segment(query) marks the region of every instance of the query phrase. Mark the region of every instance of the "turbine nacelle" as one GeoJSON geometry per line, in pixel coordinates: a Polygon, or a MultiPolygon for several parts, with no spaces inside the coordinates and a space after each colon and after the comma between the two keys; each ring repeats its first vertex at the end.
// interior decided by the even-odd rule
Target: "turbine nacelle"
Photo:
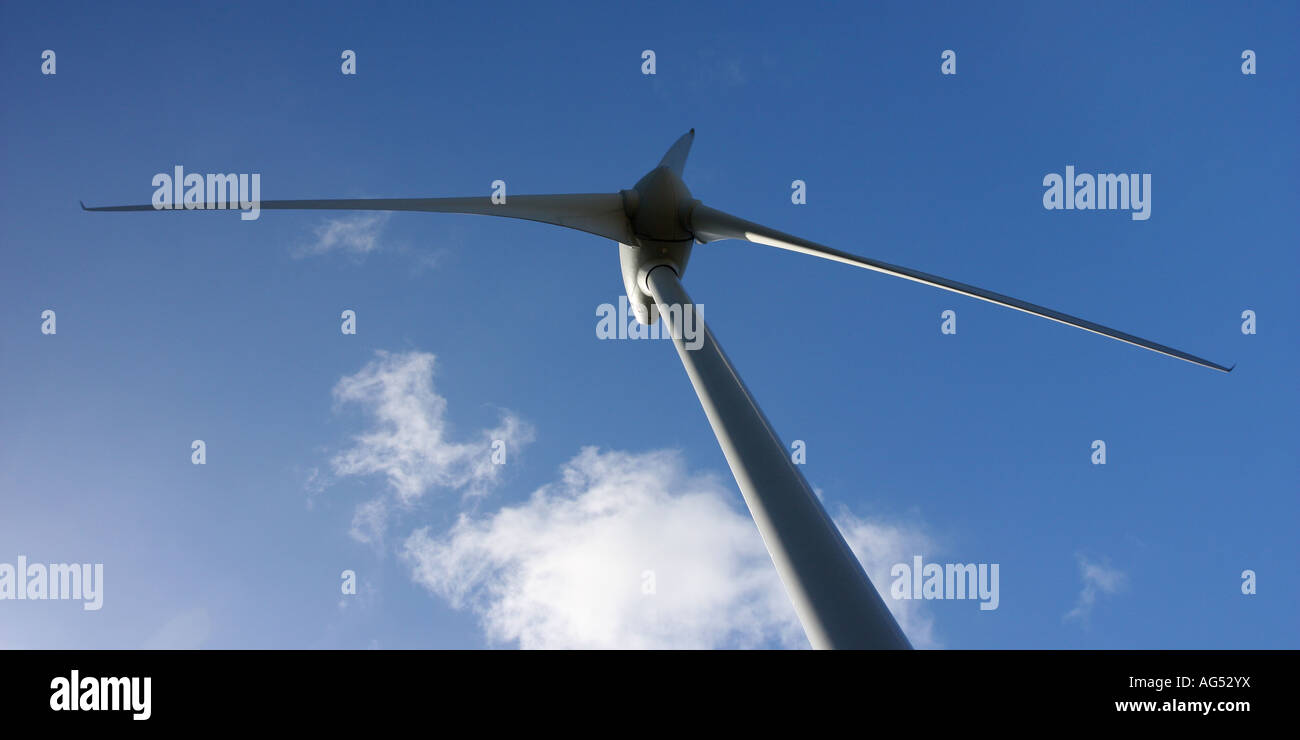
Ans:
{"type": "Polygon", "coordinates": [[[671,266],[680,278],[684,273],[695,238],[690,226],[691,213],[699,201],[693,198],[681,175],[694,135],[693,128],[671,147],[659,165],[640,179],[632,189],[621,191],[625,213],[634,236],[634,244],[619,242],[620,262],[627,297],[637,319],[641,324],[653,324],[657,319],[657,306],[646,280],[649,270],[661,265],[671,266]]]}
{"type": "Polygon", "coordinates": [[[637,238],[660,242],[675,242],[694,239],[689,226],[690,213],[696,201],[680,175],[666,166],[659,166],[649,172],[630,190],[622,191],[625,211],[637,238]]]}

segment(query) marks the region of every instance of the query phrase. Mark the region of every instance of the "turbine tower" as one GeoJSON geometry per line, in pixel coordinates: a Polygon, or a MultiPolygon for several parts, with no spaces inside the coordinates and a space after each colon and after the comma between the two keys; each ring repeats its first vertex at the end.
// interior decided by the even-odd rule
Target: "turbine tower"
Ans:
{"type": "MultiPolygon", "coordinates": [[[[699,315],[681,283],[694,244],[733,239],[789,250],[902,278],[1029,313],[1219,371],[1232,369],[1166,346],[1063,313],[949,279],[836,250],[708,207],[692,196],[682,177],[694,137],[694,128],[673,144],[658,164],[630,189],[614,193],[510,196],[498,204],[489,197],[381,199],[261,200],[261,210],[304,210],[413,211],[488,215],[544,222],[601,236],[617,241],[625,291],[639,322],[650,325],[663,316],[680,358],[808,638],[814,648],[907,649],[912,646],[849,547],[710,330],[701,322],[702,341],[686,342],[683,316],[699,315]]],[[[90,211],[159,211],[153,204],[86,208],[90,211]]],[[[226,208],[224,204],[206,203],[199,210],[226,208]]]]}

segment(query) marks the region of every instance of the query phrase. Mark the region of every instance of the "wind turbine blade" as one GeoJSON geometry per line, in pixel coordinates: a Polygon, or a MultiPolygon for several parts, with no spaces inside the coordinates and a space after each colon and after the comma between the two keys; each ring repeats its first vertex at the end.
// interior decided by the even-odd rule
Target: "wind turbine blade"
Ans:
{"type": "Polygon", "coordinates": [[[1225,372],[1232,369],[1190,354],[1123,332],[1067,314],[1014,298],[949,279],[841,251],[745,220],[697,203],[691,214],[691,229],[698,241],[707,242],[723,239],[738,239],[819,257],[914,281],[1021,311],[1079,328],[1198,365],[1225,372]]]}
{"type": "Polygon", "coordinates": [[[665,167],[674,172],[680,177],[683,173],[684,167],[692,145],[695,133],[693,128],[675,142],[665,154],[658,167],[665,167]]]}
{"type": "MultiPolygon", "coordinates": [[[[533,195],[510,195],[504,203],[493,203],[489,196],[437,198],[263,200],[258,203],[258,208],[266,210],[332,210],[432,212],[486,215],[535,221],[571,228],[626,243],[637,243],[625,213],[622,194],[591,194],[533,195]]],[[[182,208],[160,209],[150,205],[87,207],[82,203],[83,210],[112,212],[129,211],[186,210],[182,208]]],[[[213,204],[196,205],[193,210],[232,210],[237,204],[213,204]]]]}

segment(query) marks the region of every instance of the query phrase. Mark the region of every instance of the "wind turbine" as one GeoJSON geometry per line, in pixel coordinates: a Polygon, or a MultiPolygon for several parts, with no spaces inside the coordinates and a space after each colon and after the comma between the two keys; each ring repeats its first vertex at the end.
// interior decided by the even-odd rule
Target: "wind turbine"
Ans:
{"type": "MultiPolygon", "coordinates": [[[[605,237],[617,241],[625,291],[639,322],[651,325],[660,315],[680,317],[694,312],[694,305],[680,282],[694,245],[731,238],[779,248],[876,271],[1036,315],[1212,369],[1229,372],[1232,368],[1070,315],[942,277],[844,252],[716,210],[693,198],[681,176],[695,135],[693,128],[672,145],[658,165],[627,190],[614,193],[509,196],[500,204],[487,197],[382,199],[261,200],[260,209],[293,210],[415,211],[488,215],[544,222],[605,237]]],[[[702,326],[703,340],[687,344],[681,321],[666,321],[681,360],[809,640],[814,648],[909,649],[910,643],[859,563],[708,327],[702,326]]],[[[154,205],[85,207],[89,211],[151,211],[154,205]]],[[[200,209],[225,208],[225,204],[208,204],[200,209]]]]}

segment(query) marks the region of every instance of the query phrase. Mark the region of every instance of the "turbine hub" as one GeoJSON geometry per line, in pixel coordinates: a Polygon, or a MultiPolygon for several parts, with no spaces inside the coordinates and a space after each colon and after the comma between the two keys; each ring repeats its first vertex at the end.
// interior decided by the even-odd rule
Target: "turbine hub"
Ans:
{"type": "Polygon", "coordinates": [[[679,175],[665,165],[648,172],[631,190],[622,191],[625,211],[636,238],[636,245],[620,244],[620,259],[626,294],[639,322],[652,325],[657,318],[657,310],[645,279],[648,272],[656,266],[667,265],[683,276],[695,238],[689,227],[690,213],[697,202],[679,175]]]}
{"type": "Polygon", "coordinates": [[[629,191],[624,191],[625,210],[631,204],[627,214],[635,233],[639,239],[666,242],[693,240],[693,235],[689,228],[689,215],[695,201],[681,177],[667,167],[661,166],[649,172],[629,191]],[[628,193],[634,194],[630,199],[628,193]]]}

